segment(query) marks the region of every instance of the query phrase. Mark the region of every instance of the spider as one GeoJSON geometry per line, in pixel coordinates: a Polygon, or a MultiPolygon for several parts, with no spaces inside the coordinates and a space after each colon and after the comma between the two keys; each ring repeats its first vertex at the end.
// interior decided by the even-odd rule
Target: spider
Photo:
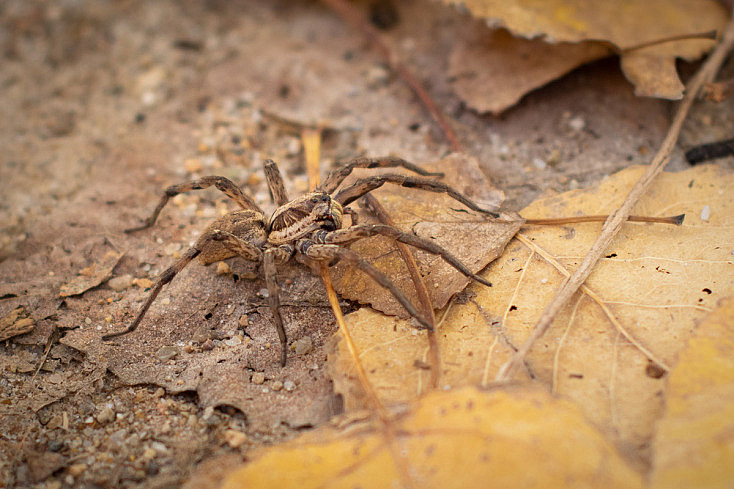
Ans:
{"type": "Polygon", "coordinates": [[[400,158],[382,157],[378,158],[357,158],[332,171],[322,184],[313,191],[292,200],[288,198],[280,171],[274,161],[266,160],[263,165],[267,184],[277,208],[268,218],[252,198],[227,178],[220,176],[208,176],[189,182],[168,187],[154,211],[141,225],[124,231],[129,233],[146,229],[152,226],[169,200],[177,194],[214,186],[238,204],[240,209],[232,211],[211,223],[193,245],[177,261],[158,276],[147,299],[131,324],[122,331],[105,335],[101,339],[106,340],[130,333],[136,329],[163,287],[196,258],[204,265],[237,256],[261,265],[268,292],[268,302],[281,345],[281,365],[286,365],[288,340],[280,313],[279,289],[276,281],[277,267],[295,257],[307,263],[344,261],[364,272],[383,288],[387,289],[422,327],[430,329],[432,325],[385,274],[345,246],[358,240],[375,235],[382,235],[440,256],[449,264],[465,275],[487,286],[491,283],[470,271],[461,261],[433,242],[387,225],[358,223],[356,212],[346,206],[386,183],[446,194],[471,209],[496,218],[499,214],[482,208],[467,197],[447,185],[429,177],[442,177],[443,173],[432,173],[400,158]],[[381,168],[401,167],[422,176],[388,173],[359,179],[349,186],[339,189],[342,182],[356,168],[381,168]],[[350,214],[351,226],[343,227],[343,214],[350,214]]]}

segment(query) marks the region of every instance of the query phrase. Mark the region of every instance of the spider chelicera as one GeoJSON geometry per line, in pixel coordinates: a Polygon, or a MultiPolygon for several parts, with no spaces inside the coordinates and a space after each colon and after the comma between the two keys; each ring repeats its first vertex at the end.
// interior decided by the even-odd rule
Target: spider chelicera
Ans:
{"type": "Polygon", "coordinates": [[[209,176],[190,182],[168,187],[153,213],[142,225],[125,231],[134,232],[151,227],[170,198],[180,193],[214,186],[236,202],[240,208],[216,219],[186,252],[175,263],[160,274],[135,319],[125,330],[103,336],[104,341],[132,332],[136,329],[164,285],[168,283],[195,258],[205,265],[236,256],[261,264],[268,291],[268,301],[281,344],[281,365],[285,365],[287,356],[287,338],[280,312],[279,291],[276,279],[277,267],[297,255],[305,261],[334,263],[344,261],[364,272],[378,284],[388,290],[421,326],[431,329],[431,324],[385,274],[345,246],[360,239],[376,235],[382,235],[440,256],[449,264],[465,275],[483,284],[491,286],[488,281],[470,271],[461,261],[433,242],[390,226],[379,224],[357,224],[356,213],[346,206],[386,183],[447,194],[467,207],[492,217],[498,217],[497,213],[482,208],[467,197],[449,186],[430,177],[442,177],[442,173],[432,173],[402,159],[390,157],[355,159],[332,171],[323,183],[313,191],[292,200],[288,198],[282,177],[275,162],[268,160],[263,163],[266,180],[277,209],[268,217],[253,200],[227,177],[209,176]],[[359,179],[339,190],[341,183],[356,168],[379,168],[401,167],[416,173],[422,177],[388,173],[359,179]],[[343,227],[343,214],[351,214],[351,226],[343,227]]]}

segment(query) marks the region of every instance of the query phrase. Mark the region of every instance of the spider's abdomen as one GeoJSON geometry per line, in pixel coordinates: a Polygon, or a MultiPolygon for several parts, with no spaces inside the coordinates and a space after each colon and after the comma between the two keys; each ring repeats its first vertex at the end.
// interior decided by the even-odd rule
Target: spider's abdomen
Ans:
{"type": "MultiPolygon", "coordinates": [[[[261,249],[267,241],[267,232],[265,228],[264,215],[258,212],[250,210],[236,210],[225,215],[219,218],[210,224],[205,232],[220,230],[230,233],[261,249]]],[[[198,260],[205,265],[232,257],[237,255],[219,241],[209,241],[204,249],[199,256],[198,260]]]]}

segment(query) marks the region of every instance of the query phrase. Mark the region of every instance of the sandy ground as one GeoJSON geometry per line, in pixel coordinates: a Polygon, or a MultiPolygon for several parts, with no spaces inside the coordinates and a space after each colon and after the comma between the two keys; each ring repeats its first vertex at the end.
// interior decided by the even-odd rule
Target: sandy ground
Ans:
{"type": "MultiPolygon", "coordinates": [[[[260,163],[268,157],[279,162],[292,195],[307,189],[299,128],[317,124],[324,128],[323,169],[355,156],[393,154],[415,162],[435,161],[449,153],[445,139],[409,89],[381,63],[380,56],[330,10],[316,2],[193,1],[35,2],[9,0],[0,5],[0,143],[3,149],[0,164],[0,318],[20,307],[35,324],[34,331],[0,344],[0,487],[180,487],[198,466],[226,454],[232,462],[245,459],[253,448],[289,439],[340,411],[324,368],[326,347],[335,328],[320,282],[296,266],[281,271],[289,336],[300,339],[286,368],[277,365],[278,345],[264,298],[264,283],[246,263],[229,261],[229,270],[191,266],[164,290],[141,331],[106,345],[98,337],[127,325],[145,297],[150,281],[184,251],[212,218],[227,210],[227,202],[214,190],[176,197],[154,228],[131,235],[122,231],[148,215],[165,186],[208,174],[221,174],[247,186],[261,206],[272,210],[260,163]],[[59,297],[60,288],[111,253],[121,254],[110,274],[114,279],[77,296],[59,297]]],[[[635,98],[615,59],[592,63],[533,93],[501,117],[477,116],[453,94],[444,74],[456,32],[468,20],[452,8],[412,1],[400,2],[400,22],[384,34],[393,49],[423,81],[453,123],[465,152],[477,158],[484,174],[507,195],[505,209],[518,210],[541,194],[586,186],[629,164],[647,163],[668,127],[673,105],[664,101],[635,98]]],[[[697,104],[681,138],[680,148],[731,137],[734,108],[729,102],[697,104]]],[[[672,172],[686,167],[679,148],[670,166],[672,172]]],[[[719,162],[731,168],[732,157],[719,162]]]]}

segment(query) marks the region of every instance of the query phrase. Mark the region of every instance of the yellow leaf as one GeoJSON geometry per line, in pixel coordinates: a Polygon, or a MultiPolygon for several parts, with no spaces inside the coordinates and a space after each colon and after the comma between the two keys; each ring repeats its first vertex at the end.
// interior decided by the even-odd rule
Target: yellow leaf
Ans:
{"type": "MultiPolygon", "coordinates": [[[[475,17],[485,20],[490,26],[503,26],[515,34],[528,39],[541,38],[550,43],[577,43],[587,41],[606,41],[617,47],[622,54],[622,68],[626,76],[636,87],[636,94],[673,99],[682,98],[682,88],[674,64],[676,57],[691,61],[697,59],[713,47],[714,41],[692,39],[659,44],[626,53],[623,51],[653,41],[723,29],[728,11],[719,3],[712,0],[635,0],[620,2],[573,0],[443,0],[447,3],[464,5],[475,17]]],[[[500,65],[489,67],[502,77],[504,68],[500,65]]],[[[543,77],[547,77],[561,64],[553,63],[554,69],[548,71],[542,70],[543,77]]],[[[569,51],[571,57],[577,56],[574,50],[569,51]]],[[[579,64],[585,61],[581,55],[579,64]]],[[[528,70],[539,70],[528,66],[528,70]]]]}
{"type": "Polygon", "coordinates": [[[655,443],[655,459],[650,488],[668,489],[698,487],[715,488],[730,488],[734,482],[734,330],[732,326],[734,319],[734,298],[728,298],[702,322],[689,344],[680,354],[679,362],[671,373],[666,412],[658,427],[655,443]]]}
{"type": "MultiPolygon", "coordinates": [[[[634,210],[634,215],[688,215],[682,226],[627,223],[587,281],[586,286],[561,313],[528,358],[526,370],[518,373],[518,380],[532,378],[579,404],[584,413],[607,433],[644,470],[649,462],[649,449],[655,420],[661,415],[666,367],[671,365],[700,319],[714,307],[718,299],[734,293],[734,261],[731,254],[734,241],[734,176],[718,167],[704,165],[684,172],[663,174],[634,210]]],[[[588,223],[558,227],[534,226],[522,230],[523,241],[514,240],[483,275],[495,284],[492,288],[472,285],[467,291],[477,297],[463,297],[446,312],[446,319],[438,330],[442,360],[441,386],[488,385],[515,349],[527,339],[545,307],[565,277],[544,256],[571,273],[580,262],[600,232],[600,224],[588,223]]],[[[384,403],[404,402],[429,389],[426,366],[428,346],[424,333],[413,329],[409,323],[362,310],[347,317],[364,366],[384,403]]],[[[536,201],[521,213],[528,218],[605,214],[618,206],[645,168],[633,167],[606,179],[598,188],[574,191],[536,201]]],[[[347,409],[362,406],[359,391],[353,387],[351,359],[339,353],[329,357],[336,390],[344,395],[347,409]]]]}
{"type": "MultiPolygon", "coordinates": [[[[555,398],[541,389],[515,387],[504,390],[483,391],[473,388],[431,393],[416,401],[408,412],[394,420],[398,452],[408,466],[411,486],[423,489],[440,488],[516,487],[531,488],[641,488],[641,478],[628,467],[615,451],[571,403],[555,398]]],[[[401,487],[403,483],[383,434],[375,424],[349,424],[347,429],[322,428],[290,442],[265,451],[253,461],[231,474],[222,487],[227,489],[296,487],[300,489],[358,487],[363,489],[401,487]]]]}

